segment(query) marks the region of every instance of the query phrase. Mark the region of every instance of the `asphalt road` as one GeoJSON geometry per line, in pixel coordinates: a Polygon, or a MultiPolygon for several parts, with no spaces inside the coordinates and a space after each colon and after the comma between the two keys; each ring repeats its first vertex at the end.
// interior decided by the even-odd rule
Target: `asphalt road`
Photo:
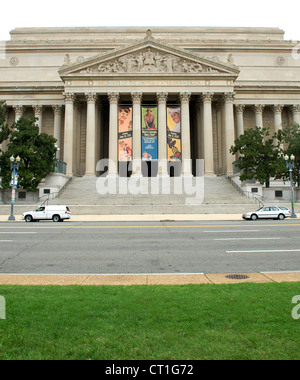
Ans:
{"type": "Polygon", "coordinates": [[[67,222],[55,224],[51,222],[29,223],[22,222],[10,223],[0,222],[0,274],[124,274],[191,273],[246,273],[278,271],[300,271],[300,220],[266,221],[252,222],[245,221],[235,222],[170,222],[116,223],[87,223],[67,222]]]}

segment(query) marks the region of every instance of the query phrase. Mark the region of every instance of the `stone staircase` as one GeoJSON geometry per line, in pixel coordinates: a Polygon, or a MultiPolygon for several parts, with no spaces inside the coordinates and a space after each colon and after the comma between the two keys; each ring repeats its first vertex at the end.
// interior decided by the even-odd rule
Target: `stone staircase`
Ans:
{"type": "Polygon", "coordinates": [[[49,204],[67,204],[74,215],[92,215],[159,214],[236,214],[245,212],[254,206],[254,201],[245,197],[237,191],[225,177],[207,176],[196,178],[144,178],[140,179],[128,178],[107,178],[85,177],[74,177],[57,198],[49,202],[49,204]]]}

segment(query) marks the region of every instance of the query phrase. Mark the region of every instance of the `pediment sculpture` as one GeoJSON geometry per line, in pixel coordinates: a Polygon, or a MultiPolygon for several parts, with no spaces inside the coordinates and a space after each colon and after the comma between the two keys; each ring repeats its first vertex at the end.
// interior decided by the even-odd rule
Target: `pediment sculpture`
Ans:
{"type": "Polygon", "coordinates": [[[139,51],[141,52],[127,54],[118,58],[100,63],[96,66],[82,70],[80,73],[192,73],[218,73],[219,71],[211,67],[203,65],[198,62],[186,59],[179,56],[158,51],[153,51],[150,47],[145,51],[139,51]]]}

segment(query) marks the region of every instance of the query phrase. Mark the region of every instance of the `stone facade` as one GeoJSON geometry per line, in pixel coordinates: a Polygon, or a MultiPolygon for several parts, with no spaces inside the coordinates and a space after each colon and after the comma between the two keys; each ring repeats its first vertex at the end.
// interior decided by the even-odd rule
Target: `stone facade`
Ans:
{"type": "MultiPolygon", "coordinates": [[[[22,115],[36,115],[41,131],[54,136],[60,149],[59,157],[67,163],[67,175],[96,175],[96,162],[103,158],[108,158],[115,163],[107,172],[111,175],[118,175],[118,104],[130,104],[133,108],[133,158],[141,161],[141,105],[157,104],[158,110],[158,160],[167,160],[166,118],[168,104],[181,106],[181,131],[182,159],[205,159],[205,174],[231,174],[234,157],[228,152],[235,138],[247,128],[269,126],[273,132],[294,121],[300,124],[300,61],[293,53],[296,43],[284,40],[284,32],[275,28],[151,28],[124,28],[19,28],[11,31],[11,40],[5,43],[5,51],[0,60],[0,100],[6,100],[8,106],[7,121],[11,123],[22,115]]],[[[182,167],[182,175],[195,174],[194,165],[182,167]]],[[[168,175],[168,168],[161,165],[159,175],[168,175]]],[[[141,175],[141,167],[137,166],[132,174],[141,175]]]]}

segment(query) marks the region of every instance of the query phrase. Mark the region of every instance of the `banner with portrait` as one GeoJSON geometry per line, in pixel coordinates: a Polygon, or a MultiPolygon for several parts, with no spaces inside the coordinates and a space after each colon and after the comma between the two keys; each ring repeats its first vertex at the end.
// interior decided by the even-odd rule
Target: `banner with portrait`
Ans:
{"type": "Polygon", "coordinates": [[[158,111],[157,107],[142,107],[142,160],[147,161],[158,160],[158,134],[157,117],[158,111]]]}
{"type": "Polygon", "coordinates": [[[133,114],[132,107],[126,106],[120,106],[118,113],[118,156],[120,162],[127,162],[132,160],[133,140],[133,134],[132,130],[133,126],[133,114]]]}
{"type": "Polygon", "coordinates": [[[169,161],[181,161],[182,157],[181,146],[181,106],[173,106],[171,107],[167,107],[167,156],[169,161]]]}

